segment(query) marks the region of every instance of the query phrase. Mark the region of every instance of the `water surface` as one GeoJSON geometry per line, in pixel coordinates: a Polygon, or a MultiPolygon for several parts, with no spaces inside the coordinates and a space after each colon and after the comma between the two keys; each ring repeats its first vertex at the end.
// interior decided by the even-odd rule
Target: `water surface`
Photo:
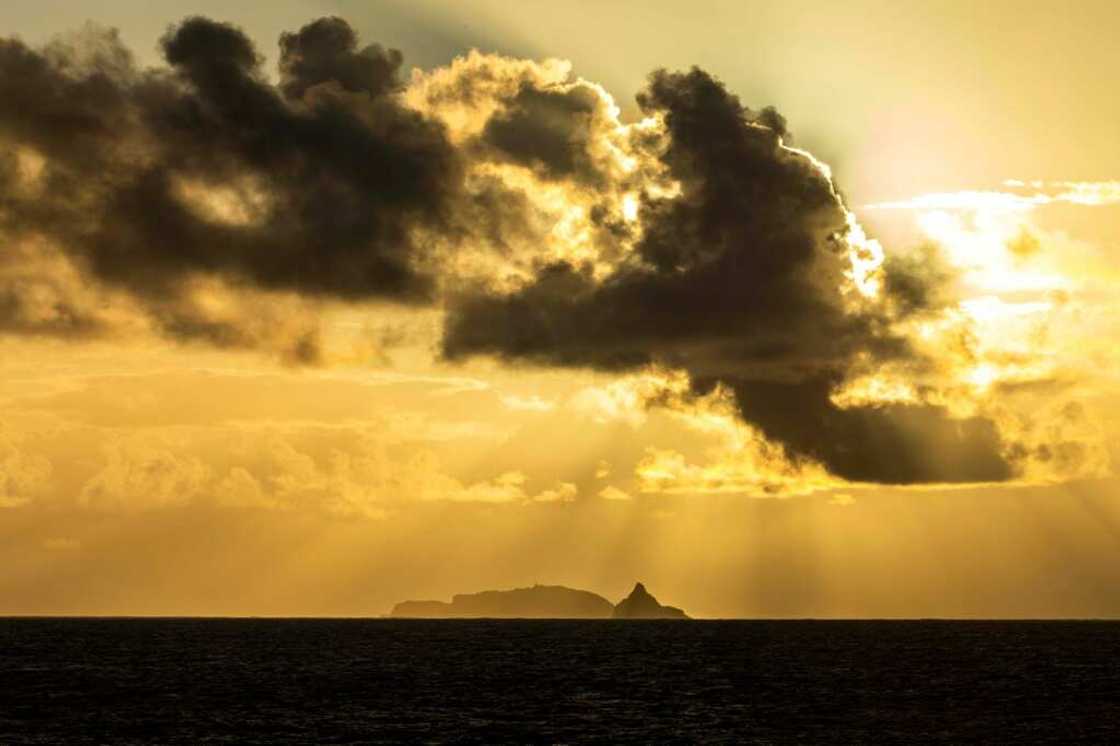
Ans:
{"type": "Polygon", "coordinates": [[[0,743],[169,743],[361,743],[385,741],[523,742],[601,740],[714,740],[767,743],[906,740],[1068,743],[1075,740],[1120,741],[1120,622],[610,621],[163,619],[0,619],[0,743]]]}

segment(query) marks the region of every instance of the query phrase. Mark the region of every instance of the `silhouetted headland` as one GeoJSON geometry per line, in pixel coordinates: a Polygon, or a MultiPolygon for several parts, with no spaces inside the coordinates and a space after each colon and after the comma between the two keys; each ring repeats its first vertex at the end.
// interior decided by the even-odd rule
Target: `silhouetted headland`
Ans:
{"type": "Polygon", "coordinates": [[[678,608],[660,605],[641,583],[637,583],[633,591],[616,606],[600,595],[587,591],[559,586],[536,585],[532,587],[501,591],[491,590],[476,593],[455,595],[450,602],[427,600],[401,602],[394,607],[389,616],[400,618],[475,618],[568,619],[688,619],[687,615],[678,608]]]}
{"type": "Polygon", "coordinates": [[[681,609],[674,607],[661,605],[646,589],[642,583],[638,582],[630,594],[615,606],[613,612],[613,618],[620,619],[687,619],[688,617],[681,609]]]}

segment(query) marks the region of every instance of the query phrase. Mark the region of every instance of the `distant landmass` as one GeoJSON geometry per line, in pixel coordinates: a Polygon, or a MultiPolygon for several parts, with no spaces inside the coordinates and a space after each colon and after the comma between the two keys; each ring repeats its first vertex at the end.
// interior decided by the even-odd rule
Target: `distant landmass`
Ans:
{"type": "Polygon", "coordinates": [[[638,582],[630,594],[613,608],[613,618],[624,619],[687,619],[688,617],[681,609],[674,607],[661,605],[646,589],[642,583],[638,582]]]}
{"type": "Polygon", "coordinates": [[[406,601],[397,604],[389,615],[398,618],[453,618],[588,619],[688,619],[687,615],[679,608],[660,605],[639,581],[628,596],[616,605],[600,595],[587,591],[560,586],[539,585],[503,591],[490,590],[477,593],[455,595],[450,602],[430,600],[406,601]]]}
{"type": "Polygon", "coordinates": [[[395,617],[433,618],[610,618],[615,607],[608,600],[594,593],[560,586],[536,585],[532,587],[502,591],[490,590],[477,593],[455,595],[450,603],[439,601],[407,601],[397,604],[390,614],[395,617]]]}

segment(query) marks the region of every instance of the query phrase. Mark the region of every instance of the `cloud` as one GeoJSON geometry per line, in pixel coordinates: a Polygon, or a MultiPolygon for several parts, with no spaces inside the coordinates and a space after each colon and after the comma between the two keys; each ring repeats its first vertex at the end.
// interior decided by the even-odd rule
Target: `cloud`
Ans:
{"type": "Polygon", "coordinates": [[[1041,206],[1057,204],[1067,204],[1085,206],[1106,206],[1120,203],[1120,181],[1081,182],[1077,181],[1033,181],[1007,180],[1003,185],[1009,190],[968,190],[922,194],[905,199],[868,204],[864,209],[875,210],[973,210],[996,211],[1029,211],[1041,206]]]}
{"type": "Polygon", "coordinates": [[[559,482],[554,488],[543,491],[529,498],[534,502],[549,503],[563,503],[574,502],[578,495],[578,489],[575,484],[568,482],[559,482]]]}
{"type": "Polygon", "coordinates": [[[570,179],[593,187],[606,179],[594,161],[594,152],[589,146],[594,134],[594,120],[597,116],[611,117],[598,111],[610,105],[595,88],[585,84],[578,84],[541,89],[524,82],[504,109],[489,118],[479,137],[480,145],[493,149],[495,157],[534,169],[545,179],[556,180],[570,179]]]}
{"type": "Polygon", "coordinates": [[[29,503],[43,495],[50,486],[53,472],[52,463],[48,458],[28,448],[25,437],[9,430],[0,425],[0,508],[16,507],[29,503]]]}
{"type": "Polygon", "coordinates": [[[146,332],[151,323],[140,307],[128,297],[89,283],[73,259],[42,241],[28,240],[9,240],[0,259],[0,333],[32,337],[51,337],[63,339],[85,339],[146,332]]]}
{"type": "MultiPolygon", "coordinates": [[[[298,364],[324,360],[322,318],[327,309],[352,304],[376,315],[384,303],[443,314],[440,354],[450,363],[485,355],[513,363],[634,374],[671,372],[685,383],[669,398],[630,386],[589,390],[571,400],[572,408],[595,419],[640,422],[649,404],[682,409],[715,394],[729,404],[782,480],[818,470],[846,481],[902,484],[1006,481],[1023,473],[1022,454],[1043,447],[967,383],[1000,368],[976,355],[959,290],[978,276],[960,265],[974,245],[888,256],[847,208],[827,166],[793,144],[785,119],[772,108],[751,109],[704,70],[655,71],[637,98],[642,118],[624,123],[610,94],[559,60],[530,61],[473,52],[444,67],[403,78],[400,52],[361,41],[342,18],[322,18],[280,37],[277,83],[271,82],[260,54],[240,28],[193,16],[169,28],[160,41],[165,65],[141,70],[115,33],[90,27],[34,50],[16,38],[0,42],[0,238],[15,248],[0,259],[0,332],[71,339],[144,332],[217,346],[264,349],[298,364]],[[955,344],[949,354],[928,341],[930,332],[955,344]]],[[[1024,208],[1053,201],[1100,205],[1117,201],[1115,183],[1061,182],[911,200],[906,206],[1024,208]]],[[[293,478],[363,506],[366,494],[348,474],[369,467],[363,460],[343,460],[293,478]]],[[[531,500],[503,476],[470,484],[413,485],[423,494],[442,491],[453,499],[531,500]]],[[[705,491],[743,483],[749,473],[739,453],[726,479],[686,462],[674,478],[705,491]]],[[[166,454],[152,454],[149,471],[107,472],[89,499],[136,479],[179,471],[166,454]]],[[[999,251],[1022,263],[1041,253],[1027,234],[1001,241],[999,251]]],[[[505,407],[545,411],[545,400],[506,398],[505,407]]],[[[958,224],[941,219],[946,245],[964,235],[958,224]]],[[[251,493],[242,473],[219,477],[251,493]]]]}
{"type": "Polygon", "coordinates": [[[280,69],[282,80],[280,87],[285,97],[298,101],[314,86],[326,83],[338,85],[346,91],[365,93],[375,97],[400,89],[399,72],[403,59],[399,50],[387,50],[374,43],[359,50],[356,33],[342,18],[326,17],[308,24],[295,33],[283,33],[280,39],[280,69]]]}
{"type": "Polygon", "coordinates": [[[684,389],[668,389],[660,394],[660,401],[672,418],[684,425],[696,441],[707,440],[709,444],[699,458],[691,458],[673,448],[650,446],[635,468],[638,489],[645,493],[678,494],[735,494],[764,498],[806,494],[835,486],[843,481],[830,475],[820,463],[809,459],[791,460],[781,445],[767,439],[757,428],[743,422],[733,393],[721,385],[702,397],[684,389]]]}
{"type": "Polygon", "coordinates": [[[609,501],[630,501],[633,499],[631,495],[624,491],[612,485],[608,485],[601,490],[598,494],[600,498],[609,501]]]}
{"type": "Polygon", "coordinates": [[[635,428],[644,423],[651,402],[662,400],[667,394],[678,395],[689,387],[686,376],[656,369],[651,369],[642,373],[629,375],[604,384],[584,387],[573,394],[568,401],[568,406],[574,413],[587,418],[598,424],[621,422],[635,428]]]}
{"type": "Polygon", "coordinates": [[[570,79],[567,63],[538,63],[478,54],[404,84],[399,51],[360,44],[352,29],[340,18],[322,18],[280,38],[279,85],[270,84],[257,50],[237,27],[194,16],[172,26],[159,42],[167,66],[141,70],[115,32],[91,26],[35,50],[17,39],[0,39],[0,93],[8,103],[0,114],[0,237],[21,250],[7,254],[0,266],[0,332],[85,337],[145,329],[177,339],[271,350],[304,363],[319,358],[318,319],[323,303],[388,301],[411,306],[438,304],[442,286],[466,277],[493,283],[526,270],[542,253],[565,256],[578,239],[585,255],[616,252],[626,231],[616,214],[622,195],[605,188],[631,158],[621,151],[617,108],[600,86],[570,79]],[[278,302],[293,323],[260,322],[260,310],[278,302]],[[600,191],[576,197],[572,186],[581,179],[600,191]],[[467,112],[467,125],[456,120],[455,111],[467,112]]]}
{"type": "MultiPolygon", "coordinates": [[[[9,151],[0,163],[0,230],[8,241],[38,241],[62,255],[95,286],[124,291],[170,336],[249,346],[259,344],[259,334],[248,329],[256,309],[241,309],[234,319],[202,319],[190,293],[196,282],[224,283],[241,295],[291,291],[310,298],[385,299],[415,302],[431,298],[435,280],[419,266],[416,227],[446,230],[462,180],[461,159],[440,124],[403,105],[394,82],[400,55],[371,47],[358,51],[350,28],[338,19],[324,19],[282,39],[280,88],[267,83],[257,52],[239,29],[202,18],[189,18],[168,31],[160,43],[169,68],[137,70],[114,32],[89,29],[74,38],[35,51],[14,38],[0,40],[0,91],[7,103],[0,115],[0,143],[9,151]],[[78,63],[90,46],[105,52],[78,63]]],[[[96,329],[97,316],[56,304],[53,318],[37,314],[26,296],[0,305],[5,325],[96,329]]]]}
{"type": "Polygon", "coordinates": [[[553,411],[556,407],[556,402],[543,398],[538,395],[521,396],[520,395],[506,395],[501,397],[501,403],[505,408],[516,411],[541,412],[546,412],[553,411]]]}
{"type": "Polygon", "coordinates": [[[893,308],[917,313],[924,296],[915,289],[922,280],[912,275],[905,302],[875,303],[861,296],[878,294],[880,282],[859,272],[874,271],[874,254],[837,195],[828,171],[808,154],[784,145],[785,126],[772,110],[748,110],[716,80],[696,69],[687,73],[656,72],[638,99],[646,115],[662,123],[659,158],[678,185],[677,191],[642,194],[640,212],[643,231],[630,256],[603,278],[587,265],[559,261],[542,266],[533,282],[511,293],[480,292],[458,298],[450,309],[443,351],[451,359],[482,353],[543,364],[623,371],[654,365],[687,371],[697,395],[722,385],[732,393],[743,418],[783,447],[789,460],[819,462],[834,474],[855,481],[900,483],[1004,480],[1012,475],[994,425],[981,417],[960,421],[938,406],[838,407],[829,396],[861,359],[885,361],[914,356],[907,340],[893,331],[893,308]],[[953,459],[930,459],[939,448],[953,459]]]}
{"type": "Polygon", "coordinates": [[[203,494],[212,476],[211,468],[197,457],[178,455],[172,444],[148,442],[146,438],[135,437],[111,441],[105,446],[106,464],[83,485],[78,500],[81,505],[91,508],[110,512],[179,506],[188,504],[203,494]]]}
{"type": "Polygon", "coordinates": [[[1101,400],[1116,384],[1105,371],[1112,370],[1115,304],[1108,289],[1116,280],[1115,263],[1107,248],[1046,227],[1047,215],[1034,206],[1057,203],[1084,205],[1108,204],[1113,183],[1065,182],[1007,182],[1009,196],[1031,198],[1021,209],[1010,209],[1000,201],[970,198],[981,192],[964,192],[912,200],[916,226],[929,240],[918,252],[896,253],[887,262],[887,282],[902,297],[915,296],[921,304],[942,310],[912,317],[906,337],[929,363],[920,368],[897,361],[871,367],[833,392],[833,399],[846,407],[858,401],[883,405],[905,402],[946,407],[957,418],[981,417],[993,424],[1003,445],[1001,451],[1018,483],[1044,483],[1105,477],[1110,474],[1101,400]],[[910,277],[919,275],[921,294],[910,292],[910,277]],[[1067,412],[1081,413],[1072,420],[1067,412]]]}
{"type": "Polygon", "coordinates": [[[567,504],[576,501],[579,489],[573,482],[532,479],[521,470],[493,468],[492,475],[464,478],[454,456],[471,443],[447,444],[379,424],[331,426],[294,422],[287,425],[149,426],[131,430],[86,426],[61,431],[61,439],[33,445],[0,430],[0,507],[61,506],[112,514],[123,514],[197,507],[280,511],[358,519],[385,519],[407,507],[440,503],[523,506],[539,503],[567,504]],[[88,455],[61,475],[64,480],[56,485],[48,456],[75,452],[88,455]]]}

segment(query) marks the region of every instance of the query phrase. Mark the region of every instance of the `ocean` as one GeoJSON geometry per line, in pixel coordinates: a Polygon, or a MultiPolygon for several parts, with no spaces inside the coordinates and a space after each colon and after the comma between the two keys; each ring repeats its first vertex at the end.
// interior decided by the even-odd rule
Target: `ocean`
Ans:
{"type": "Polygon", "coordinates": [[[584,621],[240,619],[0,618],[0,744],[137,744],[457,742],[478,743],[598,741],[784,743],[974,742],[1009,743],[1120,742],[1120,622],[892,621],[584,621]]]}

